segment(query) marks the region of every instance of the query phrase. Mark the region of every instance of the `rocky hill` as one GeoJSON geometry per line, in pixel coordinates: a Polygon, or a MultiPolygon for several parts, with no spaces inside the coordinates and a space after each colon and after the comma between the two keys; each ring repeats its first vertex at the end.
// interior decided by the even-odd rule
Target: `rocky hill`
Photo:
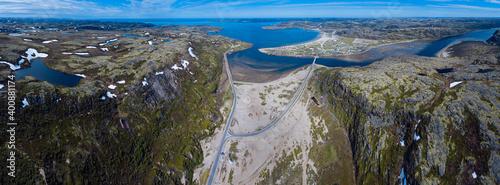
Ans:
{"type": "Polygon", "coordinates": [[[491,56],[472,59],[443,59],[412,56],[395,56],[362,68],[347,68],[319,69],[316,78],[318,88],[326,97],[325,101],[349,135],[358,184],[399,184],[403,179],[397,178],[404,172],[404,178],[409,184],[469,184],[473,183],[490,184],[500,183],[500,157],[499,152],[500,120],[499,116],[500,106],[500,68],[497,57],[491,56]]]}
{"type": "Polygon", "coordinates": [[[486,41],[489,44],[497,46],[500,46],[500,30],[496,30],[498,31],[495,31],[494,35],[486,41]]]}
{"type": "Polygon", "coordinates": [[[495,55],[500,54],[500,44],[496,44],[497,42],[500,43],[500,30],[498,30],[485,42],[487,43],[480,41],[465,41],[451,46],[446,49],[446,52],[448,52],[450,56],[455,57],[482,56],[489,55],[495,55]]]}
{"type": "Polygon", "coordinates": [[[275,25],[263,27],[265,29],[284,29],[291,28],[314,29],[329,33],[334,32],[338,35],[343,37],[368,39],[377,40],[397,40],[420,39],[430,39],[462,34],[477,30],[495,28],[500,27],[500,19],[496,18],[390,18],[386,19],[366,18],[304,18],[306,19],[285,21],[275,25]]]}
{"type": "Polygon", "coordinates": [[[500,109],[500,66],[496,55],[477,57],[445,59],[413,56],[397,56],[388,58],[365,67],[331,68],[321,68],[316,71],[315,81],[318,91],[324,95],[322,103],[328,105],[331,112],[336,118],[348,135],[352,153],[357,184],[400,184],[403,180],[410,184],[498,184],[500,180],[500,155],[499,151],[500,123],[499,113],[500,109]]]}
{"type": "MultiPolygon", "coordinates": [[[[212,134],[223,121],[221,110],[227,88],[227,77],[223,71],[223,53],[233,45],[241,45],[233,50],[249,49],[250,44],[217,35],[208,35],[204,26],[196,27],[171,26],[167,27],[134,29],[130,32],[89,30],[62,34],[58,32],[39,32],[20,36],[0,35],[3,46],[0,50],[1,58],[14,65],[25,55],[26,48],[34,48],[49,55],[42,61],[50,68],[69,74],[77,74],[84,77],[76,87],[67,87],[53,84],[28,76],[22,79],[16,79],[17,96],[15,117],[18,124],[16,132],[17,174],[18,178],[10,178],[2,174],[0,181],[5,184],[166,184],[191,184],[194,169],[204,158],[199,141],[212,134]]],[[[6,84],[7,75],[11,74],[11,69],[2,63],[0,83],[6,84]]],[[[7,105],[7,94],[3,88],[0,92],[0,105],[7,105]]],[[[5,124],[7,118],[7,106],[0,106],[1,118],[5,124]]],[[[5,128],[0,133],[0,141],[5,144],[9,139],[5,128]]],[[[6,145],[1,145],[0,154],[7,157],[9,150],[6,145]]],[[[20,68],[30,68],[30,62],[23,62],[20,68]]],[[[9,169],[2,167],[1,173],[6,175],[9,169]]],[[[3,159],[0,165],[7,166],[7,162],[3,159]]]]}

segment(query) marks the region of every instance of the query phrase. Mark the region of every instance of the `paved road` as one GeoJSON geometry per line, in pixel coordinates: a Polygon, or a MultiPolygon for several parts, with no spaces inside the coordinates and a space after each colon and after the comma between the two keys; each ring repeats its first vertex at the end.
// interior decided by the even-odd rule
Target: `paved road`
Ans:
{"type": "Polygon", "coordinates": [[[224,53],[224,62],[226,66],[226,69],[230,82],[234,99],[232,108],[226,126],[224,133],[223,138],[219,147],[216,159],[212,168],[209,179],[207,183],[209,185],[213,184],[213,179],[215,175],[216,169],[217,171],[217,166],[222,155],[221,154],[225,144],[228,139],[238,137],[249,137],[261,134],[269,129],[274,126],[277,122],[281,120],[284,116],[290,109],[296,101],[303,91],[303,90],[313,68],[316,61],[317,57],[315,57],[313,62],[305,79],[298,93],[293,100],[289,105],[285,111],[273,122],[264,129],[260,131],[254,133],[241,135],[235,135],[229,132],[229,127],[232,121],[235,108],[237,100],[236,93],[230,70],[227,59],[227,54],[232,48],[232,46],[229,50],[224,53]]]}
{"type": "Polygon", "coordinates": [[[229,50],[224,53],[224,60],[228,77],[230,82],[234,99],[231,111],[229,116],[228,119],[224,133],[224,135],[218,150],[217,156],[211,171],[209,180],[208,180],[207,184],[211,185],[216,171],[219,160],[221,158],[221,154],[223,147],[227,140],[227,137],[230,124],[232,122],[233,116],[237,101],[236,93],[233,82],[232,77],[228,63],[227,57],[227,53],[234,47],[232,46],[229,50]]]}

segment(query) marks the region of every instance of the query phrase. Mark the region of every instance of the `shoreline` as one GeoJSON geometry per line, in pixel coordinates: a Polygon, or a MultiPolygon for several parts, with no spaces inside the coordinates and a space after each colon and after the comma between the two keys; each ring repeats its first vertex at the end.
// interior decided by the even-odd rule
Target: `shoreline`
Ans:
{"type": "Polygon", "coordinates": [[[462,43],[464,41],[459,41],[458,43],[454,44],[450,44],[445,47],[439,51],[435,54],[435,57],[446,58],[450,57],[450,53],[449,51],[445,51],[452,46],[462,43]]]}
{"type": "MultiPolygon", "coordinates": [[[[453,37],[470,33],[478,31],[484,31],[494,29],[500,29],[500,28],[491,28],[489,29],[483,29],[475,30],[465,33],[446,36],[438,38],[416,39],[400,41],[399,42],[387,43],[381,44],[370,48],[370,49],[357,53],[344,54],[332,55],[327,55],[319,56],[317,57],[322,58],[339,59],[336,57],[343,57],[352,55],[356,55],[365,53],[373,49],[377,49],[377,48],[394,44],[399,44],[420,41],[434,41],[450,37],[453,37]]],[[[278,56],[294,57],[301,58],[312,58],[316,56],[310,55],[299,55],[295,56],[293,55],[271,54],[264,52],[263,53],[263,49],[267,49],[280,48],[278,47],[272,47],[268,48],[259,48],[258,50],[262,53],[269,55],[278,56]]],[[[446,58],[450,56],[450,53],[445,51],[449,48],[454,45],[461,43],[462,41],[459,42],[455,44],[451,44],[442,49],[434,55],[437,57],[446,58]]],[[[282,47],[292,47],[297,46],[303,44],[312,44],[320,39],[325,32],[320,32],[321,37],[315,39],[311,41],[303,43],[284,46],[279,46],[282,47]]],[[[346,61],[355,62],[364,62],[362,61],[350,60],[346,60],[346,61]]],[[[316,30],[320,30],[318,29],[313,29],[316,30]]]]}
{"type": "MultiPolygon", "coordinates": [[[[319,36],[315,39],[307,42],[296,44],[277,47],[263,48],[258,48],[259,52],[269,55],[276,56],[294,57],[299,58],[313,58],[316,56],[310,55],[302,55],[298,56],[290,55],[274,54],[270,54],[266,52],[263,52],[264,49],[270,49],[279,48],[284,47],[282,48],[290,47],[294,47],[305,44],[313,44],[321,40],[326,33],[327,32],[320,32],[319,36]]],[[[430,40],[436,40],[434,39],[413,39],[411,40],[406,40],[397,42],[387,43],[382,44],[372,47],[367,50],[357,53],[342,54],[336,55],[328,55],[318,56],[318,58],[331,58],[335,59],[337,57],[362,54],[374,49],[385,46],[396,44],[408,43],[412,42],[430,40]]],[[[364,62],[362,61],[356,61],[348,60],[346,61],[355,62],[364,62]]],[[[314,30],[318,30],[320,29],[316,29],[314,30]]],[[[358,38],[353,38],[356,39],[358,38]]]]}

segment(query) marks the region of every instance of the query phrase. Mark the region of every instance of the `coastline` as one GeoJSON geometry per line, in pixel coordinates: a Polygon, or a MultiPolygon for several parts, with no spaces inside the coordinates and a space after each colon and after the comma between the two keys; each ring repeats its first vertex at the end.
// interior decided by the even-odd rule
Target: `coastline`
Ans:
{"type": "MultiPolygon", "coordinates": [[[[320,32],[320,33],[316,39],[309,41],[301,43],[283,46],[277,47],[261,48],[257,49],[262,53],[269,55],[278,56],[294,57],[301,58],[313,58],[316,56],[310,55],[302,55],[296,56],[292,55],[274,54],[270,54],[266,52],[262,51],[266,49],[285,48],[290,47],[294,47],[307,44],[314,44],[318,42],[321,42],[323,37],[326,33],[327,32],[320,32]]],[[[320,58],[334,58],[353,55],[363,54],[373,49],[374,49],[385,46],[396,44],[408,43],[418,41],[425,40],[429,40],[427,39],[414,39],[410,40],[405,40],[396,42],[386,43],[375,46],[372,47],[367,50],[361,52],[355,53],[342,54],[334,55],[329,55],[317,56],[320,58]]],[[[361,61],[357,61],[349,60],[352,62],[363,62],[361,61]]],[[[319,31],[319,29],[314,29],[315,31],[319,31]]]]}
{"type": "Polygon", "coordinates": [[[462,43],[464,41],[459,41],[458,43],[454,44],[450,44],[445,47],[435,54],[435,57],[446,58],[450,57],[450,53],[449,51],[445,51],[452,46],[462,43]]]}

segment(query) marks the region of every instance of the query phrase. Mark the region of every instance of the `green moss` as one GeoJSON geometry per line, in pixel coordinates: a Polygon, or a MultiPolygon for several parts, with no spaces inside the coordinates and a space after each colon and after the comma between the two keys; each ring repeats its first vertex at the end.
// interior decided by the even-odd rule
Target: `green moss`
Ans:
{"type": "Polygon", "coordinates": [[[233,176],[234,172],[232,168],[229,174],[228,183],[231,184],[233,183],[233,176]]]}

